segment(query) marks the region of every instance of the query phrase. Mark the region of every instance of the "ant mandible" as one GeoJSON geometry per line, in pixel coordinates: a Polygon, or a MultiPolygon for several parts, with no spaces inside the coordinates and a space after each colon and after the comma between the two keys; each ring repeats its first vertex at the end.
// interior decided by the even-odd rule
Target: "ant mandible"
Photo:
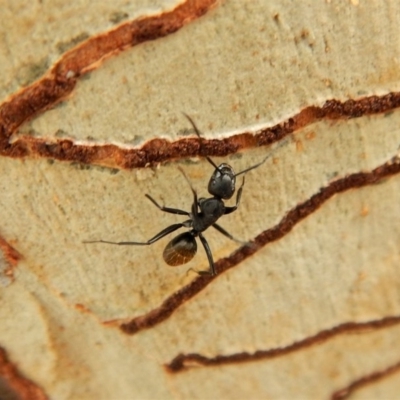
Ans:
{"type": "MultiPolygon", "coordinates": [[[[189,216],[189,219],[181,223],[171,225],[164,229],[146,242],[113,242],[104,240],[90,241],[86,241],[83,243],[103,243],[117,245],[150,245],[161,239],[167,235],[183,227],[191,230],[180,234],[168,243],[163,252],[163,257],[166,263],[171,266],[177,266],[182,265],[188,262],[193,258],[197,251],[197,246],[196,237],[199,237],[207,256],[209,264],[209,271],[199,271],[199,275],[216,275],[215,265],[213,259],[210,247],[206,239],[202,233],[211,226],[230,239],[236,241],[240,241],[236,239],[221,226],[217,224],[217,220],[221,217],[236,211],[240,203],[245,178],[243,177],[242,183],[237,192],[235,205],[230,207],[224,205],[224,201],[229,199],[234,195],[235,191],[236,177],[261,166],[273,154],[271,153],[260,162],[236,174],[230,165],[223,163],[218,166],[214,163],[210,157],[206,156],[206,160],[215,168],[208,185],[208,192],[214,197],[206,198],[198,198],[196,192],[182,170],[181,171],[189,184],[193,195],[193,203],[190,212],[179,209],[161,206],[148,194],[145,195],[157,208],[164,212],[173,214],[189,216]]],[[[186,114],[184,114],[191,124],[201,143],[202,138],[199,130],[192,119],[186,114]]]]}

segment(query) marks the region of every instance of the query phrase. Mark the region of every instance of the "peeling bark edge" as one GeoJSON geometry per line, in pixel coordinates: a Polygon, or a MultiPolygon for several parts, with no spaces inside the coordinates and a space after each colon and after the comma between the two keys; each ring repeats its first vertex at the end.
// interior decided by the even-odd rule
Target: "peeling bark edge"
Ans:
{"type": "MultiPolygon", "coordinates": [[[[53,106],[71,94],[77,83],[77,79],[86,73],[98,67],[103,60],[131,47],[150,40],[155,40],[175,32],[193,20],[200,17],[217,5],[218,0],[187,0],[172,10],[155,16],[143,17],[122,24],[115,29],[95,36],[82,43],[66,53],[43,78],[18,92],[0,106],[0,154],[16,157],[22,157],[32,154],[27,143],[18,141],[12,145],[8,143],[9,139],[16,131],[21,124],[53,106]]],[[[66,147],[65,141],[58,141],[62,148],[66,147]]]]}
{"type": "MultiPolygon", "coordinates": [[[[309,106],[296,115],[279,124],[259,131],[255,134],[247,132],[220,140],[202,140],[201,147],[198,138],[181,139],[173,142],[163,139],[154,139],[149,141],[140,148],[129,149],[110,144],[102,145],[86,145],[76,144],[70,139],[52,140],[23,136],[11,144],[8,139],[18,127],[20,122],[12,123],[7,115],[17,116],[24,111],[19,110],[27,105],[23,102],[16,102],[11,109],[7,109],[7,104],[0,108],[0,155],[16,158],[29,157],[37,157],[82,163],[100,165],[115,168],[130,169],[146,167],[174,159],[180,159],[198,156],[226,156],[243,149],[270,145],[279,141],[298,130],[323,119],[329,120],[346,119],[385,113],[400,107],[400,93],[390,93],[381,97],[373,96],[342,102],[335,100],[329,100],[321,107],[309,106]]],[[[48,89],[49,94],[38,93],[33,95],[40,97],[50,96],[53,89],[48,89]]],[[[36,109],[32,107],[32,115],[24,117],[24,121],[32,117],[36,109]]],[[[71,83],[63,80],[63,84],[69,87],[71,83]]]]}
{"type": "Polygon", "coordinates": [[[214,264],[218,275],[212,277],[208,276],[199,276],[190,283],[165,299],[160,306],[143,315],[134,318],[128,322],[125,322],[120,325],[120,329],[124,332],[131,335],[137,333],[142,330],[152,328],[167,319],[182,305],[200,292],[222,273],[238,265],[244,260],[255,253],[267,244],[280,239],[290,232],[294,226],[310,215],[318,209],[328,200],[336,194],[352,189],[374,184],[382,180],[400,172],[400,158],[396,156],[389,161],[369,172],[361,172],[352,174],[332,182],[304,202],[298,205],[288,212],[277,225],[259,234],[252,242],[255,246],[243,246],[227,257],[221,259],[214,264]]]}
{"type": "Polygon", "coordinates": [[[22,400],[48,400],[49,398],[45,393],[42,388],[35,384],[31,381],[24,377],[22,375],[8,358],[5,350],[0,347],[0,375],[9,386],[10,391],[13,390],[19,396],[18,398],[22,400]]]}
{"type": "Polygon", "coordinates": [[[395,92],[380,96],[372,96],[343,102],[336,100],[329,100],[321,107],[309,106],[291,118],[273,127],[261,130],[256,135],[246,132],[224,140],[205,141],[201,149],[197,139],[183,139],[172,143],[161,139],[153,139],[138,149],[128,149],[113,145],[89,145],[75,144],[72,140],[48,139],[22,136],[10,144],[10,139],[22,124],[55,105],[72,93],[79,78],[100,65],[103,60],[129,48],[147,41],[164,37],[177,31],[190,22],[202,16],[219,4],[220,0],[187,0],[172,10],[154,16],[142,17],[122,24],[115,29],[90,38],[66,53],[43,78],[14,95],[0,106],[0,155],[17,158],[28,157],[39,157],[125,169],[140,168],[173,159],[191,157],[200,155],[225,156],[250,147],[266,146],[280,140],[296,130],[322,119],[346,119],[387,112],[400,106],[400,93],[395,92]]]}

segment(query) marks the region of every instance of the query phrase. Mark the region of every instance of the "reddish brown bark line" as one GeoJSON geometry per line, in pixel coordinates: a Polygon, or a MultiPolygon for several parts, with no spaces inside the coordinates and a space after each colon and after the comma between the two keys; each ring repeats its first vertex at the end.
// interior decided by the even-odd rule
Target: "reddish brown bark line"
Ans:
{"type": "MultiPolygon", "coordinates": [[[[128,169],[144,167],[173,159],[181,159],[200,155],[207,156],[225,156],[246,148],[264,146],[269,145],[280,140],[299,129],[322,119],[333,119],[358,117],[386,112],[400,106],[400,93],[393,93],[380,97],[374,96],[357,100],[350,100],[343,103],[335,100],[328,100],[323,107],[308,107],[298,114],[284,122],[273,127],[264,129],[255,134],[249,133],[244,133],[220,140],[203,140],[201,148],[197,138],[182,139],[172,143],[163,139],[154,139],[146,143],[139,149],[131,149],[121,148],[115,145],[77,145],[71,140],[49,140],[25,136],[10,144],[8,139],[21,123],[30,118],[39,110],[44,110],[49,106],[46,99],[51,99],[53,94],[50,89],[49,93],[40,93],[37,99],[23,96],[12,103],[3,105],[0,109],[0,154],[5,156],[14,157],[37,156],[65,161],[72,161],[87,164],[95,164],[128,169]]],[[[76,81],[64,80],[64,87],[65,93],[73,89],[76,81]]],[[[41,89],[31,88],[32,94],[41,89]]]]}
{"type": "Polygon", "coordinates": [[[124,23],[112,31],[101,34],[88,40],[67,53],[62,59],[51,71],[57,75],[65,76],[72,71],[77,75],[81,74],[95,67],[98,62],[120,51],[150,40],[155,40],[163,37],[175,32],[180,29],[185,25],[207,13],[210,9],[217,5],[218,0],[187,0],[171,11],[163,13],[159,15],[147,17],[142,17],[130,22],[124,23]]]}
{"type": "Polygon", "coordinates": [[[14,276],[13,275],[13,269],[14,269],[21,258],[21,256],[4,238],[0,237],[0,249],[3,253],[4,259],[8,265],[8,267],[4,270],[4,274],[11,278],[13,280],[14,276]]]}
{"type": "Polygon", "coordinates": [[[259,350],[253,353],[244,352],[227,355],[218,355],[214,357],[207,357],[197,353],[185,354],[180,354],[165,366],[171,372],[178,372],[183,371],[193,366],[212,366],[247,362],[251,362],[270,359],[286,355],[324,342],[337,336],[349,333],[360,332],[369,332],[373,330],[383,329],[400,324],[400,315],[387,317],[381,319],[363,322],[349,322],[340,324],[332,328],[323,330],[314,335],[293,343],[287,346],[265,350],[259,350]]]}
{"type": "Polygon", "coordinates": [[[21,256],[4,238],[0,237],[0,248],[3,253],[4,257],[7,261],[12,267],[15,267],[21,258],[21,256]]]}
{"type": "Polygon", "coordinates": [[[49,398],[42,389],[38,386],[23,376],[11,362],[8,358],[6,354],[5,350],[0,347],[0,375],[8,385],[11,390],[18,394],[18,398],[22,400],[46,400],[49,398]]]}
{"type": "Polygon", "coordinates": [[[180,306],[200,292],[222,273],[236,266],[242,261],[269,243],[280,239],[291,231],[293,227],[314,212],[335,194],[351,189],[373,184],[383,179],[400,172],[400,159],[396,157],[375,169],[369,172],[364,172],[356,173],[332,182],[317,193],[304,202],[298,205],[293,209],[275,226],[261,233],[253,240],[254,246],[243,246],[228,257],[221,259],[214,264],[217,272],[217,276],[199,276],[192,282],[164,300],[162,304],[148,313],[137,317],[126,323],[121,324],[121,329],[128,334],[134,334],[144,329],[150,328],[160,323],[170,317],[180,306]]]}
{"type": "Polygon", "coordinates": [[[351,394],[360,389],[368,385],[372,384],[390,376],[396,373],[400,373],[400,361],[396,363],[383,370],[375,372],[359,378],[351,383],[347,386],[333,393],[331,397],[332,400],[340,400],[349,398],[351,394]]]}
{"type": "MultiPolygon", "coordinates": [[[[75,86],[77,78],[99,65],[102,60],[118,52],[149,40],[154,40],[172,33],[178,30],[191,21],[203,15],[210,9],[216,5],[217,0],[188,0],[171,11],[156,16],[144,17],[123,24],[113,30],[91,38],[66,53],[44,78],[17,93],[0,106],[0,154],[15,157],[21,157],[32,153],[36,148],[30,146],[28,142],[21,141],[12,145],[8,144],[8,140],[21,124],[38,114],[53,106],[71,93],[75,86]]],[[[65,147],[65,141],[58,141],[61,147],[65,147]]],[[[79,151],[74,151],[69,155],[79,155],[79,151]]]]}
{"type": "MultiPolygon", "coordinates": [[[[24,136],[12,143],[8,142],[11,137],[23,123],[48,109],[67,97],[75,87],[77,79],[88,71],[99,66],[102,60],[118,52],[148,40],[154,40],[165,36],[178,30],[191,21],[201,16],[218,4],[218,0],[188,0],[171,11],[155,16],[141,18],[123,24],[113,30],[91,38],[67,52],[45,77],[14,95],[0,106],[0,154],[11,157],[37,156],[65,161],[72,161],[88,164],[92,163],[121,168],[136,168],[159,163],[168,160],[195,156],[199,155],[200,149],[197,139],[186,139],[171,143],[165,140],[155,139],[147,143],[140,149],[123,149],[113,145],[96,145],[92,146],[76,145],[70,140],[46,139],[24,136]]],[[[220,141],[204,141],[204,155],[224,156],[245,148],[267,145],[279,140],[298,129],[321,119],[351,118],[386,112],[400,106],[400,93],[391,93],[384,96],[374,96],[343,102],[332,100],[327,101],[323,107],[308,107],[292,118],[271,128],[265,129],[256,134],[245,133],[220,141]]]]}

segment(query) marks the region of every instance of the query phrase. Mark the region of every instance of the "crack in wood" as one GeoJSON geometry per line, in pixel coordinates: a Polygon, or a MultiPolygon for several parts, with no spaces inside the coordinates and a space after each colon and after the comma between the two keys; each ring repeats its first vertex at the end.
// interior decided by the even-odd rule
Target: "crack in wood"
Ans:
{"type": "Polygon", "coordinates": [[[293,227],[315,211],[334,195],[348,190],[374,184],[390,176],[400,172],[400,159],[396,156],[389,161],[369,172],[361,172],[352,174],[332,182],[327,186],[320,189],[318,193],[312,195],[309,199],[298,205],[288,212],[277,225],[259,234],[252,242],[255,246],[242,246],[228,257],[220,259],[215,265],[217,275],[212,277],[210,276],[199,276],[190,283],[168,297],[163,301],[161,305],[148,312],[120,325],[121,330],[128,334],[134,334],[142,330],[150,328],[162,322],[168,318],[180,307],[187,301],[199,293],[215,279],[216,279],[224,272],[238,265],[244,260],[269,243],[280,239],[291,231],[293,227]]]}
{"type": "Polygon", "coordinates": [[[197,138],[185,138],[173,142],[163,139],[154,139],[147,142],[140,148],[123,148],[113,144],[97,145],[75,144],[71,139],[47,139],[28,136],[22,136],[11,143],[9,139],[21,124],[35,115],[38,111],[43,111],[56,103],[62,96],[54,92],[62,93],[71,91],[76,84],[70,80],[58,79],[58,84],[48,79],[38,83],[38,87],[30,87],[9,102],[3,104],[0,108],[0,154],[9,157],[16,157],[36,156],[64,161],[71,161],[87,164],[94,164],[127,169],[140,168],[153,165],[173,159],[180,159],[202,155],[207,156],[226,156],[247,148],[251,148],[269,145],[281,140],[299,129],[323,119],[345,119],[383,113],[400,107],[400,93],[390,93],[381,97],[375,96],[342,102],[335,100],[329,100],[321,107],[311,106],[306,108],[296,115],[272,127],[263,129],[255,134],[247,132],[223,139],[203,140],[201,149],[197,138]]]}
{"type": "Polygon", "coordinates": [[[253,353],[243,352],[226,355],[218,355],[214,357],[207,357],[197,353],[183,354],[177,355],[172,361],[165,365],[168,371],[175,373],[187,370],[195,366],[212,366],[250,362],[261,360],[265,360],[283,356],[324,342],[337,336],[349,333],[383,329],[400,324],[400,315],[395,316],[390,316],[380,319],[363,322],[349,322],[343,323],[328,329],[322,330],[316,334],[295,342],[287,346],[263,350],[258,350],[253,353]]]}
{"type": "MultiPolygon", "coordinates": [[[[101,61],[121,51],[146,41],[161,38],[178,30],[193,20],[202,16],[218,4],[218,0],[189,0],[179,5],[173,10],[156,16],[144,17],[124,23],[115,29],[91,38],[67,52],[43,78],[22,90],[0,106],[0,154],[9,157],[39,156],[46,158],[130,169],[144,167],[173,159],[197,156],[202,153],[197,139],[182,139],[172,143],[162,139],[154,139],[146,143],[139,149],[129,149],[110,144],[102,145],[89,145],[75,144],[72,140],[35,138],[30,136],[22,136],[12,142],[10,139],[22,124],[55,105],[72,93],[79,78],[89,71],[99,66],[101,61]]],[[[321,107],[309,106],[291,118],[270,128],[260,130],[257,134],[245,133],[221,140],[203,140],[204,155],[215,156],[225,156],[246,148],[268,145],[280,140],[297,130],[322,119],[346,119],[387,112],[400,106],[400,93],[395,92],[380,96],[372,96],[348,101],[329,100],[321,107]]]]}
{"type": "MultiPolygon", "coordinates": [[[[175,32],[193,20],[199,18],[217,5],[218,0],[187,0],[172,10],[155,16],[141,17],[123,24],[112,30],[90,38],[69,51],[59,60],[43,78],[22,90],[0,106],[0,154],[15,157],[21,157],[32,154],[40,154],[40,148],[47,145],[45,140],[31,141],[26,138],[10,144],[9,139],[16,131],[21,124],[53,106],[72,93],[79,77],[99,66],[103,60],[116,54],[121,51],[150,40],[161,38],[175,32]]],[[[65,148],[69,146],[69,141],[57,141],[59,150],[57,154],[61,157],[66,154],[74,154],[73,159],[83,161],[81,157],[82,149],[74,148],[72,153],[65,153],[65,148]]],[[[88,155],[84,159],[89,160],[90,152],[82,151],[88,155]]],[[[49,152],[54,147],[50,146],[49,152]]]]}
{"type": "Polygon", "coordinates": [[[390,366],[385,369],[368,374],[357,379],[352,382],[347,386],[333,393],[331,397],[332,400],[341,400],[349,398],[351,394],[360,389],[368,385],[372,384],[390,376],[396,373],[400,373],[400,359],[398,362],[390,366]]]}

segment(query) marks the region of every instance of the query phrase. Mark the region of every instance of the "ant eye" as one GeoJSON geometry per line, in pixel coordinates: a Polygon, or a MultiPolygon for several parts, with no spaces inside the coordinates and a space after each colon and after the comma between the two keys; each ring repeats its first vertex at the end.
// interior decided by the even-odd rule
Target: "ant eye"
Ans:
{"type": "Polygon", "coordinates": [[[233,195],[235,191],[235,187],[236,179],[235,174],[232,167],[227,164],[221,164],[214,172],[209,182],[208,189],[209,193],[213,195],[222,199],[230,199],[233,195]]]}
{"type": "Polygon", "coordinates": [[[164,250],[163,257],[166,263],[171,266],[177,266],[182,265],[188,262],[193,258],[197,251],[197,244],[195,238],[190,232],[186,232],[179,235],[170,241],[164,250]]]}

